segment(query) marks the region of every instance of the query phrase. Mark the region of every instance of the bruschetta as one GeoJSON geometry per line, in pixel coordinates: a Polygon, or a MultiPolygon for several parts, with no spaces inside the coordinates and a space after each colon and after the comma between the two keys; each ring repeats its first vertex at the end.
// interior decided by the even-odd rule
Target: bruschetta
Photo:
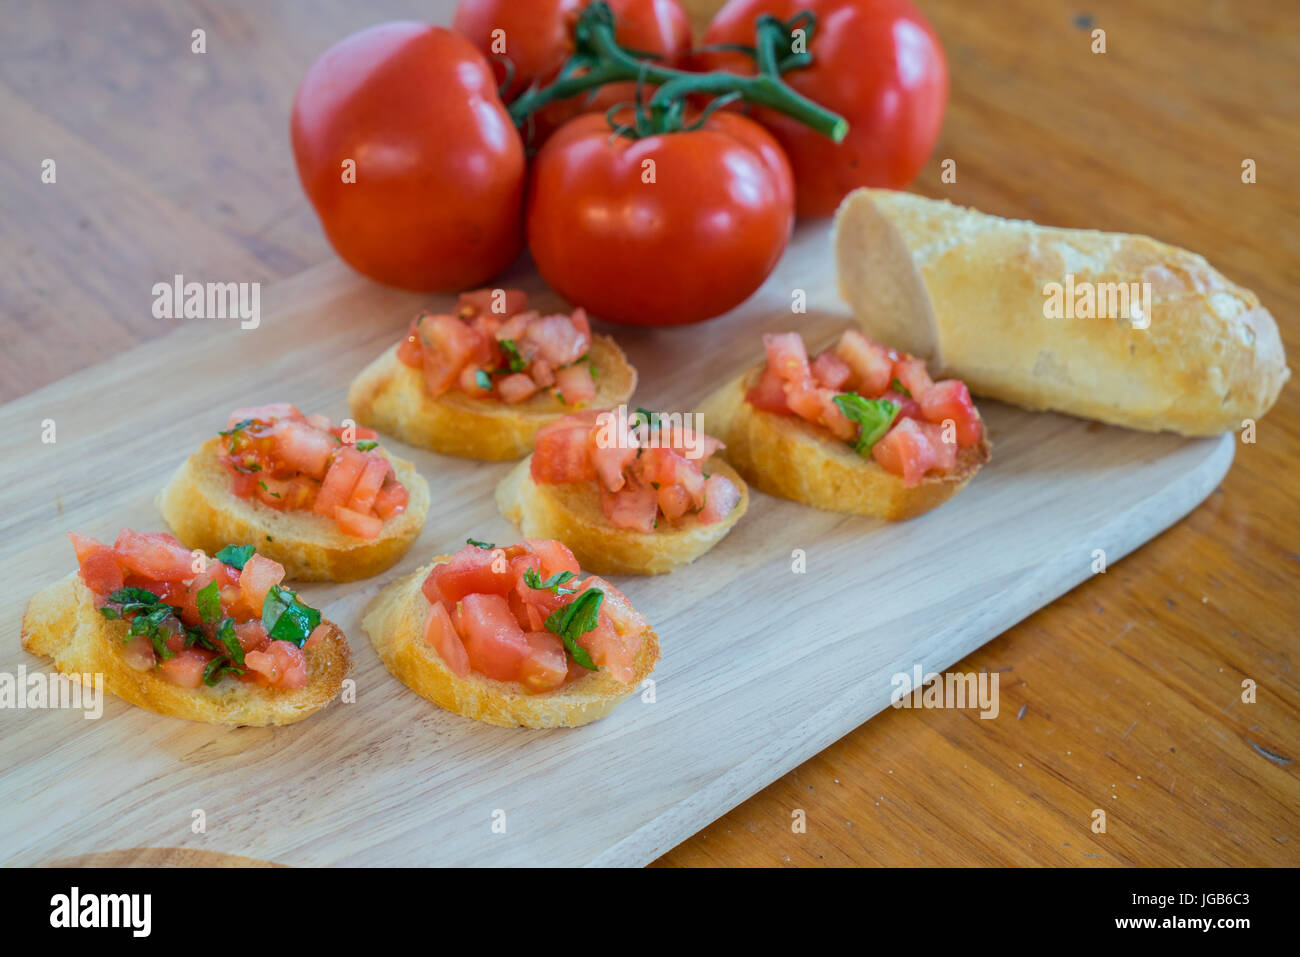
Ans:
{"type": "Polygon", "coordinates": [[[248,545],[225,547],[213,557],[190,550],[166,533],[142,533],[124,529],[112,546],[72,533],[79,569],[31,598],[22,621],[22,644],[30,652],[51,657],[59,673],[104,675],[104,689],[132,704],[162,714],[216,724],[239,725],[281,725],[300,721],[325,706],[337,695],[350,669],[350,650],[343,632],[281,584],[286,570],[248,545]]]}
{"type": "Polygon", "coordinates": [[[455,714],[496,725],[541,728],[582,726],[606,715],[651,673],[659,656],[658,636],[619,590],[601,578],[586,575],[570,550],[557,541],[532,540],[506,547],[472,540],[458,553],[436,557],[432,563],[386,587],[368,609],[362,623],[380,657],[393,675],[419,694],[455,714]]]}
{"type": "Polygon", "coordinates": [[[369,365],[350,386],[349,405],[356,421],[413,445],[453,456],[496,461],[519,459],[531,450],[536,433],[545,425],[577,409],[623,403],[633,394],[638,375],[612,338],[594,333],[582,308],[570,314],[543,314],[528,308],[527,295],[519,290],[486,289],[460,295],[455,314],[420,314],[412,322],[406,336],[369,365]]]}
{"type": "Polygon", "coordinates": [[[962,489],[990,458],[990,446],[983,422],[964,383],[957,380],[932,381],[922,360],[872,342],[855,330],[849,330],[831,347],[810,360],[801,336],[794,332],[764,336],[766,362],[722,387],[701,405],[705,425],[726,443],[728,459],[745,479],[764,492],[831,511],[900,520],[934,509],[962,489]]]}
{"type": "Polygon", "coordinates": [[[674,413],[665,415],[621,406],[615,409],[589,410],[559,419],[538,432],[535,451],[502,479],[495,494],[500,512],[529,538],[557,538],[571,548],[581,564],[599,574],[655,574],[669,572],[698,558],[720,541],[748,509],[748,488],[742,477],[717,455],[723,444],[694,425],[697,417],[674,413]]]}
{"type": "Polygon", "coordinates": [[[292,405],[283,403],[234,410],[223,431],[208,440],[182,464],[158,499],[161,514],[184,545],[213,552],[231,542],[255,542],[261,553],[283,565],[290,580],[350,581],[375,575],[395,564],[421,532],[429,507],[428,485],[410,462],[389,455],[378,443],[375,431],[349,426],[336,427],[325,415],[305,415],[292,405]]]}

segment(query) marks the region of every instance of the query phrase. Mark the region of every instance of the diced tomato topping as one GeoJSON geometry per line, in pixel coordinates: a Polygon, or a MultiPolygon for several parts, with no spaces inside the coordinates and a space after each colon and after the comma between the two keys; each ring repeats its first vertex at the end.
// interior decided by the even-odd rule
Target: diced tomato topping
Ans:
{"type": "Polygon", "coordinates": [[[105,545],[92,538],[69,532],[69,537],[73,543],[80,569],[80,575],[84,584],[97,596],[104,597],[116,591],[124,586],[124,576],[113,547],[105,545]]]}
{"type": "Polygon", "coordinates": [[[119,564],[125,569],[158,581],[180,581],[194,577],[194,558],[190,551],[182,546],[173,536],[165,533],[140,533],[124,528],[115,543],[114,548],[119,564]]]}
{"type": "Polygon", "coordinates": [[[347,504],[347,509],[365,516],[371,512],[376,498],[392,468],[387,460],[380,456],[369,456],[347,504]]]}
{"type": "Polygon", "coordinates": [[[755,385],[747,391],[746,400],[757,409],[795,415],[821,427],[835,437],[852,444],[861,432],[860,424],[844,411],[837,399],[848,392],[867,399],[883,398],[899,405],[899,412],[889,432],[873,447],[872,454],[885,469],[903,477],[905,486],[913,487],[928,470],[949,470],[955,463],[955,449],[978,443],[983,429],[965,384],[953,379],[933,384],[923,359],[895,352],[869,340],[857,330],[846,330],[832,349],[817,356],[809,367],[806,351],[797,332],[763,336],[767,361],[755,385]],[[935,446],[937,433],[922,427],[922,423],[939,424],[950,419],[956,424],[957,442],[951,450],[935,446]]]}
{"type": "Polygon", "coordinates": [[[582,405],[590,402],[596,397],[596,388],[588,363],[574,363],[555,372],[555,388],[562,396],[565,403],[569,405],[582,405]]]}
{"type": "Polygon", "coordinates": [[[235,633],[242,649],[245,653],[264,649],[270,640],[268,635],[261,621],[257,619],[253,619],[234,626],[235,633]]]}
{"type": "Polygon", "coordinates": [[[616,527],[649,533],[654,531],[656,518],[659,508],[658,492],[650,484],[625,486],[622,490],[612,493],[602,488],[600,494],[602,510],[606,518],[616,527]]]}
{"type": "Polygon", "coordinates": [[[931,468],[940,471],[948,471],[955,466],[959,447],[955,441],[944,441],[942,426],[930,423],[923,422],[919,425],[929,441],[934,454],[934,462],[931,468]]]}
{"type": "Polygon", "coordinates": [[[211,653],[195,648],[183,648],[173,656],[162,662],[159,667],[162,677],[171,682],[186,688],[198,688],[203,682],[203,671],[213,656],[211,653]]]}
{"type": "Polygon", "coordinates": [[[151,640],[146,636],[140,635],[128,639],[123,645],[122,653],[125,663],[134,670],[141,671],[151,670],[157,663],[151,640]]]}
{"type": "Polygon", "coordinates": [[[922,427],[915,419],[902,418],[872,447],[872,456],[885,470],[903,478],[904,486],[910,488],[918,485],[927,471],[936,466],[938,459],[936,451],[922,427]]]}
{"type": "Polygon", "coordinates": [[[366,540],[372,540],[378,537],[382,532],[383,520],[377,516],[371,515],[366,515],[343,506],[339,506],[335,510],[334,517],[340,530],[346,534],[366,540]]]}
{"type": "Polygon", "coordinates": [[[266,596],[273,586],[282,582],[285,576],[285,568],[279,563],[259,554],[253,554],[245,564],[240,574],[239,583],[240,590],[244,603],[251,614],[260,616],[266,596]]]}
{"type": "Polygon", "coordinates": [[[461,600],[461,614],[464,627],[464,643],[470,665],[476,671],[490,678],[503,681],[519,680],[520,666],[530,651],[522,630],[505,597],[498,594],[470,593],[461,600]]]}
{"type": "Polygon", "coordinates": [[[293,689],[305,687],[307,682],[307,672],[305,656],[300,648],[290,642],[274,640],[260,650],[250,652],[245,655],[245,666],[257,684],[266,687],[293,689]]]}
{"type": "Polygon", "coordinates": [[[592,427],[590,423],[583,422],[570,415],[546,426],[538,432],[530,465],[531,476],[536,482],[558,484],[587,481],[595,478],[597,473],[588,450],[588,443],[592,427]]]}
{"type": "Polygon", "coordinates": [[[464,319],[471,319],[481,315],[492,315],[504,319],[524,310],[527,305],[527,294],[521,290],[484,288],[459,294],[455,314],[464,319]]]}
{"type": "Polygon", "coordinates": [[[927,372],[924,360],[913,357],[906,357],[895,360],[893,367],[893,374],[916,401],[921,402],[933,384],[931,379],[927,372]]]}
{"type": "Polygon", "coordinates": [[[347,504],[367,464],[367,457],[353,447],[345,447],[340,449],[324,478],[312,510],[328,517],[333,517],[336,509],[347,504]]]}
{"type": "Polygon", "coordinates": [[[756,408],[766,411],[781,413],[792,412],[786,398],[783,381],[773,368],[766,366],[757,383],[747,391],[746,400],[756,408]]]}
{"type": "Polygon", "coordinates": [[[846,330],[834,348],[833,353],[851,369],[851,390],[866,398],[879,397],[890,385],[893,374],[893,364],[888,350],[868,339],[856,330],[846,330]]]}
{"type": "Polygon", "coordinates": [[[811,366],[812,376],[820,386],[839,392],[844,390],[853,373],[849,366],[841,359],[830,352],[824,352],[814,359],[811,366]]]}
{"type": "Polygon", "coordinates": [[[282,419],[275,422],[267,433],[275,440],[274,455],[284,466],[318,479],[324,476],[330,457],[338,447],[338,441],[328,432],[328,426],[324,429],[314,427],[307,422],[288,419],[282,419]]]}
{"type": "Polygon", "coordinates": [[[515,404],[525,401],[538,391],[538,386],[531,377],[524,373],[512,373],[497,380],[495,384],[496,390],[503,402],[515,404]]]}
{"type": "Polygon", "coordinates": [[[430,607],[424,626],[424,639],[431,645],[448,668],[459,677],[465,677],[470,672],[470,661],[464,645],[454,626],[446,609],[441,603],[433,603],[430,607]]]}
{"type": "Polygon", "coordinates": [[[721,520],[730,514],[739,503],[741,496],[740,491],[730,479],[718,473],[709,477],[705,484],[705,503],[699,514],[701,524],[709,524],[721,520]]]}
{"type": "Polygon", "coordinates": [[[408,328],[406,336],[400,342],[395,355],[401,363],[418,370],[423,367],[423,353],[418,333],[417,322],[413,319],[408,328]]]}
{"type": "Polygon", "coordinates": [[[593,587],[605,593],[595,628],[575,638],[596,663],[622,682],[634,678],[633,666],[647,623],[628,603],[624,594],[602,579],[590,577],[583,581],[573,552],[556,540],[527,540],[521,544],[488,550],[469,545],[432,570],[421,588],[430,605],[424,624],[424,638],[457,676],[473,671],[493,679],[520,683],[528,693],[542,693],[592,673],[573,665],[561,639],[545,626],[551,615],[593,587]],[[526,580],[536,574],[539,585],[566,571],[571,577],[548,588],[536,588],[526,580]]]}
{"type": "Polygon", "coordinates": [[[405,486],[396,481],[392,481],[381,489],[375,498],[373,506],[375,512],[381,519],[386,520],[405,511],[409,501],[409,493],[405,486]]]}
{"type": "Polygon", "coordinates": [[[954,422],[956,431],[956,444],[963,448],[978,444],[983,434],[983,427],[970,395],[969,390],[964,382],[949,379],[937,382],[927,391],[920,403],[920,414],[928,422],[940,424],[949,419],[954,422]]]}
{"type": "Polygon", "coordinates": [[[452,606],[470,593],[508,595],[515,584],[515,577],[503,552],[470,546],[456,553],[449,562],[435,566],[429,577],[436,587],[443,601],[452,606]]]}

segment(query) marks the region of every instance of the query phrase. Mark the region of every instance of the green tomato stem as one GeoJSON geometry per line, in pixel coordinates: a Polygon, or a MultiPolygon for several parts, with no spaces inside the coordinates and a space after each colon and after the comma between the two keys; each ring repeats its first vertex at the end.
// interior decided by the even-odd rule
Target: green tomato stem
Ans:
{"type": "MultiPolygon", "coordinates": [[[[612,83],[633,81],[659,87],[649,103],[648,117],[639,115],[635,128],[619,128],[639,136],[681,130],[682,106],[688,96],[702,94],[739,99],[788,115],[836,142],[842,142],[848,131],[847,120],[795,91],[780,78],[783,71],[805,67],[812,61],[808,53],[792,54],[784,59],[777,56],[778,44],[787,36],[785,23],[766,15],[758,21],[755,57],[759,73],[749,76],[722,71],[695,73],[662,65],[654,60],[635,57],[621,47],[615,38],[612,14],[606,4],[597,1],[583,12],[574,33],[579,50],[550,85],[529,87],[507,108],[515,125],[522,128],[530,116],[549,103],[576,96],[612,83]]],[[[801,14],[799,19],[806,18],[811,27],[811,15],[801,14]]]]}

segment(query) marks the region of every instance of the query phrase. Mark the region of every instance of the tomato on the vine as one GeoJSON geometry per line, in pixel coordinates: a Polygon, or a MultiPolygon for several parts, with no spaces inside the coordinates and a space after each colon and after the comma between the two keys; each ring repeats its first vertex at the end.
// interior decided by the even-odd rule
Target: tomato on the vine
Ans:
{"type": "MultiPolygon", "coordinates": [[[[765,12],[787,21],[804,8],[816,15],[816,27],[808,49],[814,61],[810,67],[788,71],[783,78],[793,89],[849,120],[847,139],[839,145],[785,115],[754,107],[752,115],[772,131],[788,153],[795,176],[798,213],[814,217],[831,214],[845,194],[860,186],[903,188],[920,172],[938,138],[948,94],[948,69],[942,47],[930,24],[909,0],[730,0],[713,19],[702,41],[703,48],[719,44],[752,44],[756,19],[765,12]]],[[[743,53],[727,50],[707,50],[696,57],[698,67],[754,73],[754,61],[743,53]]]]}
{"type": "MultiPolygon", "coordinates": [[[[503,94],[508,103],[535,81],[550,83],[574,52],[573,29],[579,15],[593,0],[461,0],[455,11],[453,26],[491,60],[500,84],[508,83],[503,94]],[[504,61],[508,59],[514,70],[508,70],[504,61]]],[[[615,38],[622,47],[655,56],[656,61],[672,66],[683,61],[691,47],[691,24],[678,0],[606,0],[615,16],[615,38]]],[[[549,104],[531,118],[533,143],[540,143],[565,121],[583,112],[604,112],[612,105],[635,98],[635,83],[611,83],[591,94],[549,104]]]]}
{"type": "Polygon", "coordinates": [[[418,290],[448,290],[479,285],[507,266],[520,251],[525,164],[523,143],[497,93],[497,83],[485,58],[462,36],[448,29],[414,22],[390,22],[350,35],[320,56],[305,76],[292,103],[291,134],[299,176],[332,245],[342,258],[363,274],[387,284],[418,290]]]}
{"type": "Polygon", "coordinates": [[[696,322],[722,314],[748,298],[770,273],[786,247],[793,224],[793,188],[788,161],[774,139],[759,125],[737,113],[717,112],[696,130],[658,133],[636,139],[613,135],[603,115],[582,115],[563,126],[544,144],[533,164],[526,207],[527,242],[540,274],[555,291],[602,319],[632,325],[672,325],[696,322]]]}

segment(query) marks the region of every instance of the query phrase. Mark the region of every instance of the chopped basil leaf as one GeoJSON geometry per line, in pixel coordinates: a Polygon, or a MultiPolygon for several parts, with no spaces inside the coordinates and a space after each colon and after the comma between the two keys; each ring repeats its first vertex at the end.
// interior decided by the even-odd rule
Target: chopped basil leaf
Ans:
{"type": "Polygon", "coordinates": [[[122,616],[118,611],[106,605],[99,609],[104,618],[111,620],[121,620],[122,616]]]}
{"type": "Polygon", "coordinates": [[[229,429],[219,432],[220,435],[227,436],[232,436],[249,427],[256,423],[254,419],[244,419],[229,429]]]}
{"type": "Polygon", "coordinates": [[[568,404],[561,390],[556,389],[558,390],[554,390],[554,395],[560,402],[564,404],[568,404]]]}
{"type": "Polygon", "coordinates": [[[903,384],[899,378],[895,376],[892,380],[891,385],[892,390],[908,398],[912,397],[911,393],[903,384]]]}
{"type": "Polygon", "coordinates": [[[160,600],[156,594],[145,589],[136,587],[124,587],[108,595],[105,601],[122,605],[124,611],[131,611],[159,604],[160,600]]]}
{"type": "Polygon", "coordinates": [[[278,585],[273,585],[264,600],[262,611],[262,621],[268,635],[274,640],[284,640],[301,647],[321,621],[320,611],[299,602],[295,593],[278,585]]]}
{"type": "Polygon", "coordinates": [[[214,686],[228,673],[243,675],[244,669],[233,666],[229,658],[220,656],[210,660],[203,670],[203,682],[209,686],[214,686]]]}
{"type": "Polygon", "coordinates": [[[481,389],[488,391],[492,391],[492,382],[491,378],[486,371],[482,369],[478,369],[475,373],[475,383],[481,389]]]}
{"type": "MultiPolygon", "coordinates": [[[[245,565],[255,552],[255,546],[249,545],[236,546],[228,545],[216,553],[215,558],[225,564],[238,570],[242,570],[245,565]]],[[[266,536],[269,541],[270,536],[266,536]]]]}
{"type": "Polygon", "coordinates": [[[360,451],[368,451],[377,447],[378,443],[376,440],[363,440],[355,443],[355,448],[360,451]]]}
{"type": "Polygon", "coordinates": [[[196,605],[201,617],[204,622],[209,623],[216,621],[221,615],[221,605],[218,581],[214,579],[196,593],[196,605]]]}
{"type": "Polygon", "coordinates": [[[206,635],[203,631],[197,628],[186,627],[185,631],[186,635],[185,645],[187,648],[197,644],[202,648],[215,652],[220,650],[206,635]]]}
{"type": "Polygon", "coordinates": [[[467,538],[467,544],[486,550],[492,550],[496,548],[495,544],[483,541],[476,540],[471,538],[467,538]]]}
{"type": "Polygon", "coordinates": [[[592,587],[547,617],[545,627],[560,638],[573,660],[583,668],[594,671],[598,670],[587,652],[577,642],[577,638],[595,628],[598,623],[598,613],[604,598],[604,592],[592,587]]]}
{"type": "Polygon", "coordinates": [[[884,436],[895,420],[901,407],[898,403],[883,399],[866,399],[855,393],[844,393],[834,397],[834,401],[844,415],[861,426],[859,437],[855,441],[848,443],[860,454],[867,455],[878,440],[884,436]]]}
{"type": "Polygon", "coordinates": [[[511,372],[518,373],[523,372],[527,366],[527,362],[520,354],[513,339],[501,339],[498,344],[506,354],[508,366],[511,372]]]}
{"type": "Polygon", "coordinates": [[[233,618],[226,616],[221,622],[217,629],[216,635],[217,639],[224,647],[235,664],[240,666],[244,666],[244,651],[235,631],[233,618]]]}
{"type": "Polygon", "coordinates": [[[659,427],[659,414],[641,407],[638,407],[628,418],[629,424],[636,428],[638,421],[644,421],[648,429],[655,429],[659,427]]]}
{"type": "Polygon", "coordinates": [[[526,585],[535,590],[551,590],[559,595],[576,593],[577,588],[566,588],[560,587],[566,582],[575,577],[574,573],[566,570],[555,574],[543,582],[536,568],[529,567],[524,570],[523,579],[526,585]]]}

